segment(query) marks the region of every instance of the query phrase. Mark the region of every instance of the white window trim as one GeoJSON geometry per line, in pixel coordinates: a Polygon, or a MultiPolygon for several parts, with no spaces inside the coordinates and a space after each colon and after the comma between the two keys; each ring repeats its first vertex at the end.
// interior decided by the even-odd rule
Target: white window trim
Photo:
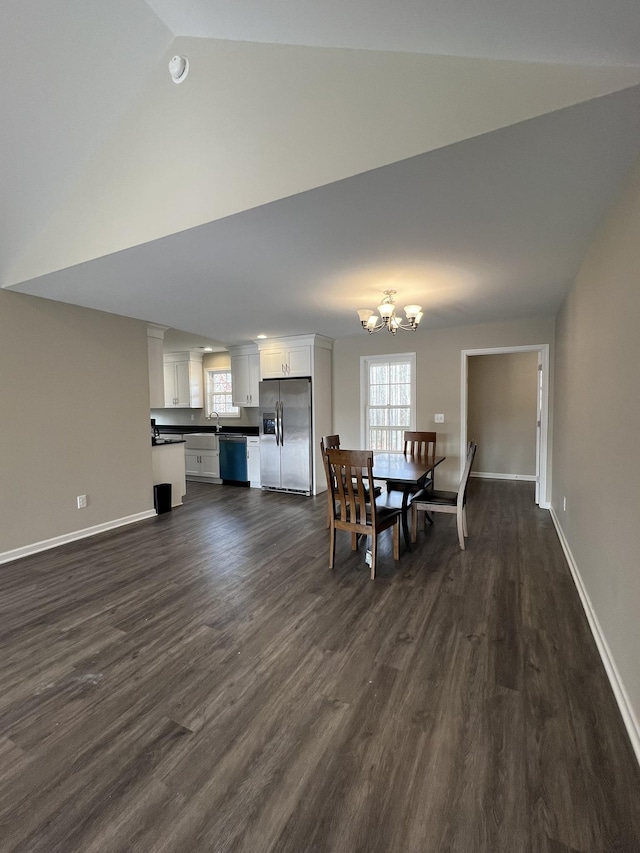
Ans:
{"type": "MultiPolygon", "coordinates": [[[[210,388],[212,381],[210,378],[211,374],[223,372],[226,373],[231,373],[231,369],[223,367],[207,367],[205,370],[205,404],[206,418],[210,417],[213,410],[210,404],[210,397],[211,395],[210,388]]],[[[237,411],[233,412],[220,412],[219,414],[220,418],[240,418],[242,413],[240,407],[236,406],[237,411]]]]}
{"type": "Polygon", "coordinates": [[[360,357],[360,445],[367,450],[367,422],[366,411],[368,396],[368,372],[369,364],[376,363],[388,363],[396,361],[411,362],[411,409],[409,430],[415,430],[417,405],[416,392],[417,387],[416,376],[416,353],[411,351],[406,353],[393,353],[381,355],[368,355],[360,357]]]}

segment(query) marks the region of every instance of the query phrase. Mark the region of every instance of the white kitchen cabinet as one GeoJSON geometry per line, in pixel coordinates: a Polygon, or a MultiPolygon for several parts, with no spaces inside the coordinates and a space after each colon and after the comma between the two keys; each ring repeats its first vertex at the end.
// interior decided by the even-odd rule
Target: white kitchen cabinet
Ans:
{"type": "Polygon", "coordinates": [[[208,480],[220,482],[220,474],[219,451],[201,451],[185,450],[185,474],[187,479],[207,481],[208,480]]]}
{"type": "Polygon", "coordinates": [[[312,360],[313,348],[311,344],[278,341],[270,342],[268,346],[260,348],[260,372],[262,379],[296,377],[312,376],[312,360]]]}
{"type": "Polygon", "coordinates": [[[172,353],[164,355],[164,402],[165,408],[203,408],[203,381],[202,354],[194,353],[172,353]]]}
{"type": "Polygon", "coordinates": [[[187,479],[205,482],[215,482],[220,483],[220,466],[218,436],[211,434],[186,434],[185,439],[185,473],[187,479]]]}
{"type": "Polygon", "coordinates": [[[256,346],[242,346],[229,348],[230,355],[233,395],[233,405],[244,407],[258,407],[259,401],[260,359],[256,346]]]}
{"type": "Polygon", "coordinates": [[[259,437],[247,436],[247,461],[248,477],[251,487],[260,488],[261,484],[260,479],[260,442],[259,437]]]}

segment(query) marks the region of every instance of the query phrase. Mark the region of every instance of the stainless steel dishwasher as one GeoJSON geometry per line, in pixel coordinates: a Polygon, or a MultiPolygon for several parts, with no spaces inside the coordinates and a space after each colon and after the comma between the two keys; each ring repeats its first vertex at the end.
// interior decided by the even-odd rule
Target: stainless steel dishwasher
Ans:
{"type": "Polygon", "coordinates": [[[223,484],[249,486],[247,467],[246,437],[241,435],[221,434],[219,438],[220,464],[220,474],[223,484]]]}

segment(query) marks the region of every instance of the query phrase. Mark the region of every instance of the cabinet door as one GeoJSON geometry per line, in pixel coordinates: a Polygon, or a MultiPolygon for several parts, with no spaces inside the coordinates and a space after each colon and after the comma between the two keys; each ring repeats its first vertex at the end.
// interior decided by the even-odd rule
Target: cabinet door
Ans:
{"type": "Polygon", "coordinates": [[[231,367],[232,379],[233,401],[234,405],[241,406],[245,406],[249,405],[249,356],[245,354],[237,355],[231,357],[231,367]]]}
{"type": "Polygon", "coordinates": [[[219,478],[220,474],[219,451],[202,451],[200,455],[202,461],[201,468],[201,472],[202,476],[207,476],[219,478]]]}
{"type": "Polygon", "coordinates": [[[177,402],[176,392],[175,371],[175,364],[171,363],[164,363],[164,407],[175,407],[177,402]]]}
{"type": "Polygon", "coordinates": [[[259,405],[259,393],[260,371],[260,358],[258,353],[248,355],[248,389],[249,405],[256,407],[259,405]]]}
{"type": "Polygon", "coordinates": [[[286,375],[286,354],[283,348],[263,350],[260,353],[260,371],[263,379],[272,378],[281,378],[286,375]]]}
{"type": "Polygon", "coordinates": [[[185,450],[185,472],[186,476],[198,476],[201,474],[200,455],[197,450],[185,450]]]}
{"type": "Polygon", "coordinates": [[[287,355],[287,375],[301,377],[311,376],[311,347],[307,346],[303,346],[289,349],[287,355]]]}
{"type": "Polygon", "coordinates": [[[177,402],[175,405],[179,407],[190,407],[191,403],[189,362],[176,362],[174,366],[176,379],[176,392],[177,402]]]}

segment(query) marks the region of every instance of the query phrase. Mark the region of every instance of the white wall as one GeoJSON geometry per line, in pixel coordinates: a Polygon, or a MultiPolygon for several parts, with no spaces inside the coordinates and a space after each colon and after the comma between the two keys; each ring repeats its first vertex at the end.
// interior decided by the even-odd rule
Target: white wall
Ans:
{"type": "Polygon", "coordinates": [[[0,485],[0,561],[11,551],[91,527],[153,511],[146,323],[0,289],[0,485]],[[87,509],[77,510],[76,497],[84,493],[89,497],[87,509]]]}
{"type": "Polygon", "coordinates": [[[417,429],[437,431],[439,452],[448,458],[438,469],[437,484],[439,488],[456,489],[460,478],[461,376],[462,350],[469,349],[544,344],[551,344],[551,365],[553,360],[554,317],[547,317],[443,329],[420,328],[416,333],[400,332],[394,337],[384,331],[370,336],[362,332],[353,336],[336,340],[334,347],[333,374],[333,409],[334,431],[340,435],[343,447],[361,447],[360,428],[360,357],[364,355],[416,351],[417,395],[417,429]],[[445,424],[434,424],[434,413],[445,413],[445,424]]]}
{"type": "Polygon", "coordinates": [[[592,615],[611,656],[611,664],[622,685],[619,700],[626,701],[637,735],[636,748],[640,759],[640,666],[640,562],[637,531],[640,514],[640,459],[639,448],[640,395],[640,160],[633,169],[626,187],[593,244],[572,289],[558,316],[556,357],[553,508],[592,608],[592,615]],[[563,511],[564,497],[568,507],[563,511]]]}

